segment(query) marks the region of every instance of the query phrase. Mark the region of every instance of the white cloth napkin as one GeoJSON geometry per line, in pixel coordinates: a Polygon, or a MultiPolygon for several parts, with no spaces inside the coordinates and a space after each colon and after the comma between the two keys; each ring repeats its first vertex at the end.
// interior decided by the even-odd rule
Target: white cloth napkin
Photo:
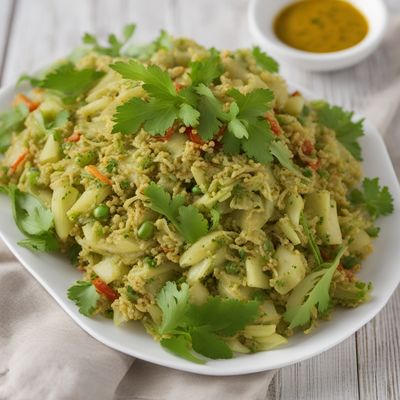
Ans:
{"type": "Polygon", "coordinates": [[[0,400],[7,400],[173,400],[186,399],[189,395],[192,400],[220,399],[225,398],[233,399],[264,400],[273,372],[267,372],[236,377],[210,377],[181,372],[140,361],[108,348],[84,332],[65,314],[47,293],[13,257],[1,242],[0,247],[0,400]]]}
{"type": "MultiPolygon", "coordinates": [[[[266,400],[268,387],[274,375],[274,371],[235,377],[209,377],[176,371],[137,360],[106,347],[85,333],[65,314],[45,291],[0,243],[0,400],[180,400],[189,398],[193,400],[225,399],[236,400],[266,400]]],[[[398,175],[400,171],[400,145],[398,123],[393,122],[393,118],[399,117],[400,90],[400,75],[396,82],[392,81],[367,104],[366,114],[385,135],[393,159],[398,175]]],[[[396,38],[400,37],[400,19],[393,23],[385,41],[393,49],[397,49],[396,38]]],[[[400,52],[393,60],[400,74],[400,52]]]]}

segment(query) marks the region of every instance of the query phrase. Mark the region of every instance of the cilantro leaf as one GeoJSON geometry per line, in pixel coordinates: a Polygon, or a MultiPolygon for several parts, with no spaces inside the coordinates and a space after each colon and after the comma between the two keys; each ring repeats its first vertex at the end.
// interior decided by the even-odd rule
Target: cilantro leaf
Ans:
{"type": "Polygon", "coordinates": [[[264,118],[265,113],[270,109],[270,103],[274,100],[274,95],[272,91],[268,89],[262,89],[260,88],[253,91],[244,95],[236,89],[231,89],[226,93],[230,96],[235,100],[238,106],[239,110],[238,117],[246,120],[250,122],[254,122],[258,118],[264,118]]]}
{"type": "Polygon", "coordinates": [[[280,72],[279,71],[279,65],[276,60],[269,56],[264,52],[262,52],[260,48],[258,46],[254,47],[253,46],[252,54],[255,59],[258,66],[264,69],[269,72],[274,73],[280,72]]]}
{"type": "Polygon", "coordinates": [[[215,334],[202,327],[194,327],[190,332],[191,337],[192,341],[192,347],[196,352],[212,359],[229,359],[233,357],[232,351],[224,341],[219,337],[215,334]]]}
{"type": "Polygon", "coordinates": [[[270,148],[272,155],[279,161],[282,166],[293,172],[297,172],[296,168],[292,161],[292,159],[293,155],[289,149],[283,142],[279,141],[275,141],[271,144],[270,148]]]}
{"type": "Polygon", "coordinates": [[[208,225],[207,221],[202,214],[201,214],[194,205],[184,206],[184,197],[180,195],[171,198],[170,194],[166,192],[163,188],[153,182],[148,186],[143,193],[151,200],[150,208],[168,218],[186,241],[192,243],[196,241],[201,237],[208,233],[208,225]]]}
{"type": "Polygon", "coordinates": [[[242,139],[242,147],[247,156],[254,159],[258,162],[262,163],[267,164],[271,162],[273,158],[271,153],[272,151],[271,144],[273,137],[268,124],[264,121],[259,121],[250,124],[248,128],[249,134],[248,139],[242,139]]]}
{"type": "Polygon", "coordinates": [[[180,290],[178,290],[175,283],[167,282],[160,292],[157,297],[157,303],[163,313],[162,323],[159,329],[160,334],[172,332],[181,324],[188,307],[189,291],[189,284],[183,283],[180,290]]]}
{"type": "Polygon", "coordinates": [[[172,199],[169,193],[165,191],[162,187],[158,185],[153,182],[151,182],[149,186],[145,189],[144,194],[150,199],[151,203],[151,209],[167,217],[172,223],[177,224],[177,220],[176,219],[179,207],[184,204],[184,196],[176,196],[172,199]]]}
{"type": "Polygon", "coordinates": [[[19,241],[17,244],[28,249],[32,251],[46,252],[50,252],[58,250],[59,246],[58,242],[54,235],[50,234],[44,234],[42,235],[35,236],[19,241]]]}
{"type": "Polygon", "coordinates": [[[113,57],[117,57],[121,54],[121,50],[124,45],[129,41],[134,34],[136,29],[136,24],[127,24],[123,29],[123,37],[121,41],[113,34],[109,35],[108,40],[109,47],[101,46],[95,36],[88,33],[85,33],[82,39],[83,43],[92,46],[92,50],[100,54],[108,55],[113,57]]]}
{"type": "Polygon", "coordinates": [[[198,111],[190,105],[186,103],[185,103],[180,106],[179,113],[179,118],[181,119],[185,126],[189,126],[196,127],[199,123],[199,119],[200,115],[199,111],[198,111]]]}
{"type": "Polygon", "coordinates": [[[19,191],[15,185],[9,185],[9,191],[12,203],[14,218],[18,227],[25,235],[39,235],[48,232],[53,226],[53,216],[50,210],[44,207],[38,199],[30,194],[19,191]]]}
{"type": "Polygon", "coordinates": [[[161,29],[160,35],[152,42],[148,44],[141,44],[143,45],[133,44],[123,50],[124,55],[135,58],[141,60],[147,60],[151,58],[153,54],[162,49],[164,50],[168,50],[173,46],[173,41],[170,35],[165,31],[161,29]]]}
{"type": "Polygon", "coordinates": [[[83,281],[77,281],[74,285],[69,288],[67,293],[70,300],[74,301],[79,308],[79,312],[84,315],[88,316],[92,315],[96,308],[97,302],[100,298],[100,296],[91,282],[83,281]]]}
{"type": "Polygon", "coordinates": [[[296,327],[305,325],[310,321],[314,307],[316,307],[320,313],[324,312],[328,309],[330,298],[329,291],[333,275],[346,249],[345,247],[339,248],[339,250],[334,260],[324,268],[310,274],[294,289],[289,297],[287,304],[287,309],[284,315],[284,319],[290,323],[289,328],[292,329],[296,327]]]}
{"type": "Polygon", "coordinates": [[[138,132],[144,121],[148,118],[149,112],[148,106],[146,102],[141,99],[134,97],[127,102],[121,105],[116,108],[116,112],[113,117],[114,126],[111,132],[116,133],[120,132],[124,134],[134,134],[138,132]]]}
{"type": "Polygon", "coordinates": [[[255,301],[242,301],[230,299],[222,299],[218,297],[210,297],[206,303],[202,305],[189,304],[189,287],[185,282],[179,291],[175,282],[167,282],[157,297],[157,302],[163,313],[162,322],[158,329],[161,336],[161,345],[168,350],[177,355],[194,362],[203,362],[192,354],[192,349],[198,353],[213,359],[223,359],[232,358],[232,352],[221,336],[232,336],[256,318],[259,311],[259,303],[255,301]]]}
{"type": "Polygon", "coordinates": [[[200,364],[204,364],[204,360],[201,359],[192,354],[190,345],[190,341],[184,336],[176,336],[174,337],[161,339],[160,344],[166,349],[172,353],[178,356],[193,362],[200,364]]]}
{"type": "Polygon", "coordinates": [[[37,85],[42,88],[50,89],[60,93],[65,101],[69,103],[89,90],[104,74],[103,72],[90,68],[78,70],[75,67],[72,63],[67,63],[60,66],[46,75],[37,85]]]}
{"type": "Polygon", "coordinates": [[[220,102],[216,98],[210,89],[203,84],[201,84],[195,88],[197,94],[201,96],[198,102],[198,109],[200,113],[199,124],[197,129],[199,134],[202,139],[206,141],[211,140],[218,131],[222,124],[219,118],[223,117],[222,107],[220,102]]]}
{"type": "Polygon", "coordinates": [[[191,70],[190,76],[192,81],[192,86],[197,86],[200,84],[209,85],[223,73],[223,68],[220,61],[219,53],[214,49],[212,49],[210,57],[200,61],[195,61],[190,64],[191,70]]]}
{"type": "Polygon", "coordinates": [[[232,336],[242,329],[248,324],[252,322],[257,316],[259,311],[259,303],[256,301],[243,302],[235,299],[221,299],[217,297],[210,297],[206,303],[201,305],[197,305],[191,304],[187,313],[187,317],[191,324],[195,326],[204,326],[213,332],[223,336],[232,336]]]}
{"type": "Polygon", "coordinates": [[[39,199],[27,193],[22,192],[14,185],[8,186],[8,193],[11,200],[14,219],[19,229],[28,238],[17,243],[22,246],[35,251],[54,251],[58,249],[58,243],[53,228],[54,224],[53,220],[53,216],[50,210],[43,206],[39,199]]]}
{"type": "Polygon", "coordinates": [[[355,204],[363,204],[370,215],[375,218],[390,214],[394,211],[393,198],[387,186],[380,187],[378,178],[365,178],[362,183],[362,190],[354,189],[350,194],[350,200],[355,204]]]}
{"type": "Polygon", "coordinates": [[[201,237],[208,233],[208,222],[198,210],[194,205],[190,205],[188,206],[179,208],[179,219],[180,231],[182,235],[188,242],[193,243],[197,241],[201,237]]]}
{"type": "Polygon", "coordinates": [[[230,155],[236,155],[240,153],[241,147],[241,140],[236,137],[234,133],[228,130],[223,136],[222,141],[224,153],[230,155]]]}
{"type": "Polygon", "coordinates": [[[364,119],[362,119],[352,123],[352,120],[354,113],[345,111],[341,108],[337,106],[330,106],[325,103],[317,104],[317,109],[316,109],[319,122],[326,127],[335,131],[338,140],[353,156],[357,160],[362,161],[361,148],[358,142],[359,138],[364,135],[363,126],[364,119]]]}
{"type": "Polygon", "coordinates": [[[0,114],[0,153],[3,153],[7,150],[11,143],[11,139],[12,133],[20,130],[23,128],[23,124],[26,118],[29,113],[29,111],[26,105],[21,103],[14,108],[10,111],[0,114]]]}
{"type": "Polygon", "coordinates": [[[177,93],[174,85],[167,71],[164,71],[159,67],[155,65],[151,65],[146,68],[144,65],[134,60],[130,60],[128,63],[120,62],[110,65],[110,67],[120,74],[123,78],[143,82],[143,87],[150,95],[159,99],[169,100],[170,101],[176,99],[177,93]]]}

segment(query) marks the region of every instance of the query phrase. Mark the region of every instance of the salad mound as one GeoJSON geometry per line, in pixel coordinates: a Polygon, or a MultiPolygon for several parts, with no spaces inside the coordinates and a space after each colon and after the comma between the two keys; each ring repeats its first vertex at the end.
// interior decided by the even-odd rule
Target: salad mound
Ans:
{"type": "Polygon", "coordinates": [[[372,284],[358,281],[356,274],[364,258],[372,251],[372,239],[380,233],[375,220],[394,211],[388,187],[381,187],[377,178],[362,178],[360,138],[363,134],[363,121],[354,121],[353,114],[323,101],[307,101],[299,91],[291,92],[278,72],[278,63],[258,48],[229,51],[207,49],[189,39],[174,39],[164,32],[151,44],[138,46],[131,41],[135,26],[125,27],[122,40],[110,35],[108,46],[86,33],[83,46],[39,76],[22,76],[31,86],[29,93],[16,96],[12,110],[0,115],[0,150],[5,153],[1,163],[0,187],[10,198],[16,223],[25,237],[19,244],[33,251],[62,251],[82,273],[82,279],[69,287],[68,296],[85,316],[102,315],[121,325],[137,319],[169,352],[201,364],[205,358],[231,358],[233,354],[268,350],[284,344],[297,328],[309,332],[323,319],[328,318],[336,306],[355,307],[368,300],[372,284]]]}

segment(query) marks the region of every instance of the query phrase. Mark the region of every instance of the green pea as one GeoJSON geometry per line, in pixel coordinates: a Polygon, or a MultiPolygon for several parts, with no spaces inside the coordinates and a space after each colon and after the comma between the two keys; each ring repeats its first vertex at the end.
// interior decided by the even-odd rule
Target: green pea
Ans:
{"type": "Polygon", "coordinates": [[[313,175],[313,173],[311,169],[307,167],[305,168],[304,168],[302,172],[305,177],[312,177],[313,175]]]}
{"type": "Polygon", "coordinates": [[[136,302],[138,300],[139,296],[137,292],[129,285],[128,285],[126,289],[127,289],[127,295],[128,299],[132,302],[136,302]]]}
{"type": "Polygon", "coordinates": [[[108,218],[109,218],[110,212],[109,208],[108,206],[104,204],[100,204],[94,209],[93,214],[96,219],[100,220],[104,220],[108,218]]]}
{"type": "Polygon", "coordinates": [[[154,233],[154,227],[153,223],[149,221],[144,221],[140,226],[138,230],[138,237],[143,240],[146,240],[151,239],[154,233]]]}
{"type": "Polygon", "coordinates": [[[148,257],[148,256],[144,258],[144,263],[148,265],[151,268],[155,268],[157,264],[156,260],[154,258],[150,257],[148,257]]]}
{"type": "Polygon", "coordinates": [[[192,189],[192,193],[195,194],[202,194],[202,191],[198,185],[195,185],[192,189]]]}
{"type": "Polygon", "coordinates": [[[40,175],[40,171],[36,168],[32,167],[27,172],[27,178],[30,186],[35,186],[40,175]]]}
{"type": "Polygon", "coordinates": [[[240,268],[239,265],[233,262],[228,262],[225,266],[224,268],[227,273],[230,274],[236,275],[237,274],[240,272],[240,268]]]}
{"type": "Polygon", "coordinates": [[[95,164],[97,160],[97,156],[96,152],[92,151],[88,151],[80,154],[76,157],[75,161],[80,167],[84,167],[88,165],[95,164]]]}

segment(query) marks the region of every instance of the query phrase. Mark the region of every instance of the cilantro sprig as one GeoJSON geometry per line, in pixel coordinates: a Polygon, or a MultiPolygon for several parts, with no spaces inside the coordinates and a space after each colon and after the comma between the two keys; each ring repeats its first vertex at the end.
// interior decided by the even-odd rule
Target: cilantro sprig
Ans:
{"type": "Polygon", "coordinates": [[[136,30],[136,24],[127,24],[123,29],[122,34],[122,38],[118,39],[115,34],[110,34],[108,37],[108,46],[102,46],[94,35],[87,33],[85,33],[82,39],[83,43],[90,46],[92,50],[100,54],[104,54],[113,57],[117,57],[121,55],[121,50],[126,43],[131,39],[134,34],[136,30]]]}
{"type": "Polygon", "coordinates": [[[297,327],[306,325],[311,320],[313,309],[317,306],[317,310],[321,313],[325,312],[329,307],[330,297],[329,290],[333,276],[346,249],[343,245],[338,251],[334,260],[330,263],[324,263],[319,266],[321,269],[310,274],[295,288],[289,297],[284,315],[284,319],[290,323],[289,328],[292,329],[297,327]]]}
{"type": "Polygon", "coordinates": [[[279,65],[277,61],[268,55],[264,52],[261,51],[260,47],[256,46],[257,47],[253,47],[252,54],[256,61],[257,65],[267,71],[272,73],[276,73],[279,72],[279,65]]]}
{"type": "MultiPolygon", "coordinates": [[[[135,60],[116,63],[110,66],[124,78],[136,81],[141,81],[143,89],[147,92],[148,99],[133,98],[126,103],[118,107],[114,119],[113,133],[135,134],[142,128],[152,135],[162,135],[178,121],[185,126],[195,128],[203,141],[210,141],[214,138],[223,126],[227,126],[227,131],[222,140],[224,152],[231,155],[244,153],[258,162],[266,164],[271,162],[274,157],[285,167],[292,171],[296,170],[291,160],[293,156],[287,146],[272,135],[269,125],[265,119],[265,114],[269,109],[274,97],[273,92],[268,89],[257,89],[245,95],[234,89],[230,89],[227,93],[233,100],[228,111],[224,111],[224,104],[214,94],[208,86],[218,78],[223,71],[218,52],[211,50],[209,58],[191,63],[191,75],[192,85],[178,92],[168,73],[155,65],[146,66],[135,60]]],[[[257,55],[261,57],[261,53],[256,51],[257,55]]]]}
{"type": "Polygon", "coordinates": [[[210,297],[206,303],[202,305],[189,304],[189,286],[184,282],[179,290],[175,282],[167,282],[160,292],[157,298],[157,303],[163,313],[162,322],[158,329],[161,339],[161,345],[174,354],[196,363],[204,363],[204,360],[196,356],[192,351],[212,359],[225,359],[232,358],[233,354],[223,338],[234,335],[257,317],[259,310],[259,303],[255,301],[244,302],[231,299],[222,299],[218,297],[210,297]]]}
{"type": "Polygon", "coordinates": [[[75,303],[79,308],[79,312],[84,315],[88,316],[92,315],[96,307],[97,302],[100,298],[100,294],[96,290],[96,289],[92,283],[87,281],[77,281],[74,285],[69,288],[67,294],[69,299],[75,302],[75,303]]]}
{"type": "Polygon", "coordinates": [[[79,97],[92,88],[95,84],[105,73],[91,68],[87,68],[78,70],[73,63],[68,62],[61,65],[48,73],[41,79],[24,75],[19,79],[19,83],[25,80],[28,80],[32,86],[52,90],[62,98],[65,103],[72,103],[79,97]]]}
{"type": "Polygon", "coordinates": [[[29,111],[26,105],[21,103],[11,110],[7,112],[0,114],[0,153],[3,153],[7,150],[11,143],[11,137],[13,132],[21,130],[23,128],[23,124],[29,112],[29,111]]]}
{"type": "Polygon", "coordinates": [[[54,230],[54,223],[53,216],[50,210],[43,205],[39,199],[30,194],[21,191],[14,185],[9,185],[7,191],[11,200],[14,219],[19,229],[27,238],[17,243],[20,245],[34,251],[41,251],[46,252],[58,250],[58,242],[54,230]]]}
{"type": "Polygon", "coordinates": [[[379,178],[365,178],[362,183],[362,189],[354,189],[349,196],[351,202],[355,204],[360,204],[364,206],[367,211],[374,219],[383,216],[391,214],[394,209],[393,202],[393,198],[387,186],[380,187],[379,182],[379,178]]]}
{"type": "Polygon", "coordinates": [[[317,102],[313,105],[316,106],[316,110],[319,122],[323,125],[335,131],[336,137],[341,144],[352,154],[355,159],[361,161],[362,159],[361,148],[358,142],[359,138],[364,135],[363,126],[364,119],[353,122],[353,117],[354,113],[345,111],[341,107],[335,106],[331,106],[324,102],[317,102]]]}
{"type": "Polygon", "coordinates": [[[153,182],[151,182],[144,192],[145,196],[150,200],[150,208],[164,216],[170,221],[185,240],[190,243],[193,243],[208,233],[208,222],[196,207],[192,205],[184,206],[185,199],[184,196],[180,195],[173,197],[160,186],[153,182]]]}

